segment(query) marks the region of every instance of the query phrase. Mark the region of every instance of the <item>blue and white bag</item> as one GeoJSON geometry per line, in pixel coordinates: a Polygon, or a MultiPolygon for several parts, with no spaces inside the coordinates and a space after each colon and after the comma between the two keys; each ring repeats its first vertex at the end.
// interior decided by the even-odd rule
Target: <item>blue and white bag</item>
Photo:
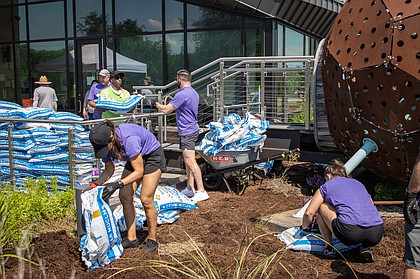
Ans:
{"type": "Polygon", "coordinates": [[[142,95],[131,95],[124,103],[118,102],[114,100],[108,98],[104,98],[101,96],[98,97],[96,104],[97,107],[101,109],[109,110],[114,113],[117,114],[123,114],[128,112],[135,108],[138,103],[140,102],[143,97],[142,95]]]}
{"type": "MultiPolygon", "coordinates": [[[[326,246],[326,242],[323,240],[322,235],[310,232],[306,232],[302,230],[298,227],[292,227],[288,229],[277,234],[276,237],[286,244],[286,248],[291,250],[298,251],[307,252],[322,255],[326,246]]],[[[345,252],[360,246],[360,244],[351,246],[347,246],[340,242],[337,238],[333,237],[332,244],[336,250],[338,250],[340,253],[345,252]]]]}
{"type": "Polygon", "coordinates": [[[121,244],[121,236],[111,210],[109,206],[102,198],[103,187],[97,187],[85,192],[81,195],[82,205],[82,213],[84,218],[86,230],[86,234],[82,237],[79,250],[82,251],[82,260],[90,271],[98,267],[104,267],[122,256],[123,248],[121,244]]]}

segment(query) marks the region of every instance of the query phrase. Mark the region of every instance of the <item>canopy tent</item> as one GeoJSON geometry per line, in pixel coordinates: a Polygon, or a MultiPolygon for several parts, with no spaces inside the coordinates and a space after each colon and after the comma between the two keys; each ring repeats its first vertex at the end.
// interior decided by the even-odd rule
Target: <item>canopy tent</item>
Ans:
{"type": "MultiPolygon", "coordinates": [[[[82,46],[82,55],[83,53],[82,61],[84,70],[90,70],[92,71],[99,70],[99,58],[98,56],[99,52],[98,45],[94,44],[82,46]]],[[[120,54],[116,52],[117,69],[122,72],[147,73],[147,64],[131,59],[120,54]]],[[[35,69],[39,72],[62,72],[66,71],[66,56],[64,55],[58,58],[36,65],[35,69]]],[[[110,48],[106,48],[107,65],[107,69],[111,71],[114,70],[113,59],[113,52],[110,48]]],[[[74,69],[74,64],[75,58],[74,49],[68,53],[69,63],[69,67],[72,72],[74,69]]]]}

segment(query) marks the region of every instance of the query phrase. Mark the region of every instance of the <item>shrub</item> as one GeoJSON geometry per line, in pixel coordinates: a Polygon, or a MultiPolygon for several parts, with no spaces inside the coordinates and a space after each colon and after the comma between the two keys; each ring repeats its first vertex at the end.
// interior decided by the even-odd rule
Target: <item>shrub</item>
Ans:
{"type": "Polygon", "coordinates": [[[405,188],[391,183],[389,182],[380,182],[382,183],[377,183],[374,188],[375,191],[374,200],[384,200],[382,201],[391,200],[403,200],[404,196],[405,188]]]}

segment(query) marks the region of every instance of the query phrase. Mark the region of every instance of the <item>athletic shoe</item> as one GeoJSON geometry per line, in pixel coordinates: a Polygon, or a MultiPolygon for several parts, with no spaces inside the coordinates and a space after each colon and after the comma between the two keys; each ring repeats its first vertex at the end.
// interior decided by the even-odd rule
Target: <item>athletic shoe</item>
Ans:
{"type": "Polygon", "coordinates": [[[145,252],[147,252],[151,253],[155,251],[158,247],[158,242],[154,240],[148,239],[146,242],[145,246],[142,250],[145,252]]]}
{"type": "Polygon", "coordinates": [[[195,193],[193,189],[190,189],[186,187],[187,188],[184,188],[181,192],[181,193],[190,198],[194,196],[195,193]]]}
{"type": "Polygon", "coordinates": [[[336,253],[334,249],[332,247],[328,246],[324,251],[323,255],[324,255],[325,258],[327,258],[331,259],[336,258],[336,253]]]}
{"type": "Polygon", "coordinates": [[[371,247],[363,248],[361,245],[360,250],[360,254],[362,259],[366,262],[370,263],[374,262],[374,258],[373,256],[372,249],[371,247]]]}
{"type": "Polygon", "coordinates": [[[194,202],[198,203],[197,202],[203,201],[209,199],[209,196],[206,191],[200,192],[202,191],[198,191],[196,193],[195,191],[195,195],[191,198],[194,202]]]}
{"type": "Polygon", "coordinates": [[[135,248],[139,247],[140,243],[139,239],[136,238],[136,240],[132,241],[127,238],[124,238],[122,242],[122,245],[124,249],[131,248],[135,248]]]}

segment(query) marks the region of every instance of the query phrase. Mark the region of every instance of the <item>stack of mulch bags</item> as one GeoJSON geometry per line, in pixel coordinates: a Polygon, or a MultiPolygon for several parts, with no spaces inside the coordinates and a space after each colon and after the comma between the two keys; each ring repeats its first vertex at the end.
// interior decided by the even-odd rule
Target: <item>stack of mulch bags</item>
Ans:
{"type": "Polygon", "coordinates": [[[223,122],[212,122],[208,124],[209,131],[206,134],[200,143],[199,147],[205,155],[215,155],[222,151],[238,151],[249,150],[253,148],[262,148],[267,135],[263,135],[269,126],[269,121],[262,121],[250,113],[248,112],[243,119],[235,113],[232,113],[224,117],[223,122]]]}
{"type": "Polygon", "coordinates": [[[82,125],[51,123],[54,121],[84,121],[80,116],[67,112],[56,112],[47,108],[24,108],[17,104],[0,100],[0,118],[11,119],[36,119],[53,120],[49,123],[20,122],[0,122],[0,182],[10,182],[10,174],[8,126],[13,125],[12,133],[13,155],[15,182],[18,187],[23,187],[25,180],[30,177],[37,179],[43,178],[49,180],[56,176],[58,187],[64,191],[70,184],[68,141],[68,129],[74,126],[74,147],[76,152],[75,171],[76,187],[83,188],[90,184],[91,178],[91,171],[94,159],[93,150],[89,140],[88,133],[82,125]]]}

